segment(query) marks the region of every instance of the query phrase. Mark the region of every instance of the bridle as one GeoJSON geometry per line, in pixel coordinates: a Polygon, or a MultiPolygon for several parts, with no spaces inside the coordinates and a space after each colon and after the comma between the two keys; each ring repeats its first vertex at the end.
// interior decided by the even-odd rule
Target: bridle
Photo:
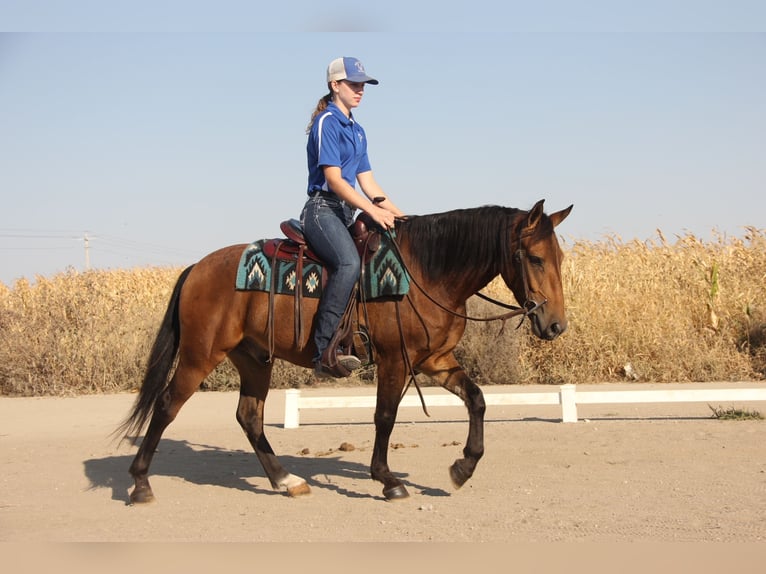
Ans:
{"type": "Polygon", "coordinates": [[[520,328],[526,318],[532,316],[549,301],[545,296],[542,301],[538,302],[531,297],[530,292],[528,267],[529,261],[526,251],[523,247],[522,241],[526,236],[521,228],[518,235],[518,247],[512,256],[513,263],[518,266],[517,271],[521,276],[524,292],[524,301],[520,307],[502,302],[480,292],[475,292],[476,296],[495,305],[509,310],[509,312],[486,317],[478,317],[466,315],[450,309],[432,297],[417,281],[407,267],[395,237],[388,229],[386,233],[402,265],[410,280],[428,300],[444,311],[456,317],[477,322],[487,322],[499,320],[503,322],[500,334],[504,332],[505,322],[510,318],[521,315],[521,319],[516,329],[520,328]]]}
{"type": "MultiPolygon", "coordinates": [[[[456,317],[471,321],[488,322],[498,320],[502,321],[502,326],[498,335],[503,335],[506,321],[513,317],[521,315],[521,319],[516,329],[520,328],[525,318],[531,317],[549,301],[545,295],[542,301],[538,302],[531,298],[532,290],[529,285],[529,278],[528,267],[530,263],[526,251],[523,247],[522,240],[526,237],[521,226],[518,236],[518,246],[512,257],[514,265],[518,265],[517,273],[520,273],[524,289],[524,301],[521,307],[501,302],[480,292],[474,294],[480,298],[498,306],[510,310],[506,313],[485,317],[476,317],[463,314],[448,308],[430,295],[417,281],[408,268],[402,255],[396,238],[389,229],[385,231],[393,248],[410,280],[428,300],[444,311],[456,317]]],[[[405,343],[398,300],[396,306],[396,315],[400,333],[402,346],[401,351],[410,379],[403,389],[400,399],[406,394],[410,384],[414,384],[420,398],[424,413],[429,416],[424,397],[416,378],[416,372],[405,343]]],[[[426,325],[418,310],[412,306],[422,325],[426,325]]],[[[426,335],[430,341],[430,335],[426,328],[426,335]]],[[[364,309],[366,314],[366,305],[362,304],[364,309]]]]}

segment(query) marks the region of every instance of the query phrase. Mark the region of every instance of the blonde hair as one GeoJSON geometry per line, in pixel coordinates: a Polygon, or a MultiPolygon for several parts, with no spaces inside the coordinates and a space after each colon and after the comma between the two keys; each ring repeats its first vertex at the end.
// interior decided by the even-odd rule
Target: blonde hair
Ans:
{"type": "Polygon", "coordinates": [[[334,95],[332,89],[330,88],[330,84],[328,84],[329,93],[319,99],[315,109],[312,114],[308,125],[306,129],[306,134],[310,133],[316,117],[327,108],[327,107],[333,100],[334,95]]]}

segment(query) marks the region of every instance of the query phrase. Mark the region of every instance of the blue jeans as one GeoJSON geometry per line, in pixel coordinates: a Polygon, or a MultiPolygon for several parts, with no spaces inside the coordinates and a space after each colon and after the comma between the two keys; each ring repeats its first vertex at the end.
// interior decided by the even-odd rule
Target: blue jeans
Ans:
{"type": "Polygon", "coordinates": [[[324,262],[329,274],[317,312],[314,339],[317,349],[314,361],[318,361],[324,351],[328,346],[338,327],[360,273],[360,259],[356,246],[347,227],[353,222],[353,209],[335,197],[316,194],[308,199],[301,214],[301,220],[306,239],[311,248],[324,262]]]}

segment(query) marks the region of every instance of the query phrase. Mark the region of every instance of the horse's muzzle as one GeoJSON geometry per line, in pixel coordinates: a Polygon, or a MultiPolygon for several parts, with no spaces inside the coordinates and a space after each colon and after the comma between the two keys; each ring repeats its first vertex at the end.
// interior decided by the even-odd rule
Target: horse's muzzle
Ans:
{"type": "Polygon", "coordinates": [[[566,321],[565,323],[554,322],[548,326],[544,334],[544,338],[548,340],[553,340],[566,331],[567,327],[566,321]]]}
{"type": "Polygon", "coordinates": [[[540,320],[538,313],[533,313],[529,315],[532,326],[533,333],[538,337],[545,340],[552,341],[567,330],[567,324],[566,320],[561,322],[557,321],[552,322],[543,327],[540,320]]]}

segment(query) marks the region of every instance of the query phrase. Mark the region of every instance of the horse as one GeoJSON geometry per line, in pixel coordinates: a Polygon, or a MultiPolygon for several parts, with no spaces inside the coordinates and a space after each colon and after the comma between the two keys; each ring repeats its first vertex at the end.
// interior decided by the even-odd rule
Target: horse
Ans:
{"type": "MultiPolygon", "coordinates": [[[[499,275],[522,306],[514,308],[530,321],[532,334],[550,342],[568,329],[561,275],[562,252],[554,230],[570,213],[572,206],[547,216],[541,199],[529,211],[501,206],[485,206],[408,217],[397,220],[394,231],[399,255],[413,284],[407,295],[364,301],[364,312],[358,315],[370,341],[377,375],[376,404],[374,415],[375,438],[370,469],[371,478],[383,484],[383,496],[388,500],[408,498],[407,486],[389,469],[387,454],[400,400],[409,378],[420,372],[463,400],[469,417],[468,434],[462,456],[450,466],[450,479],[457,490],[471,478],[484,452],[483,426],[486,407],[481,388],[469,378],[453,354],[466,328],[466,301],[499,275]]],[[[306,298],[296,310],[292,296],[234,289],[239,258],[247,244],[227,246],[207,255],[180,273],[150,352],[142,385],[130,414],[117,430],[126,438],[136,440],[148,422],[148,428],[128,471],[134,480],[130,503],[146,503],[155,499],[148,477],[150,464],[165,429],[214,368],[228,357],[240,374],[240,392],[236,416],[274,490],[283,490],[291,497],[311,493],[307,480],[290,473],[281,465],[264,432],[264,407],[268,395],[275,358],[311,369],[314,352],[313,329],[306,329],[299,342],[292,323],[297,312],[313,318],[319,301],[306,298]]]]}

